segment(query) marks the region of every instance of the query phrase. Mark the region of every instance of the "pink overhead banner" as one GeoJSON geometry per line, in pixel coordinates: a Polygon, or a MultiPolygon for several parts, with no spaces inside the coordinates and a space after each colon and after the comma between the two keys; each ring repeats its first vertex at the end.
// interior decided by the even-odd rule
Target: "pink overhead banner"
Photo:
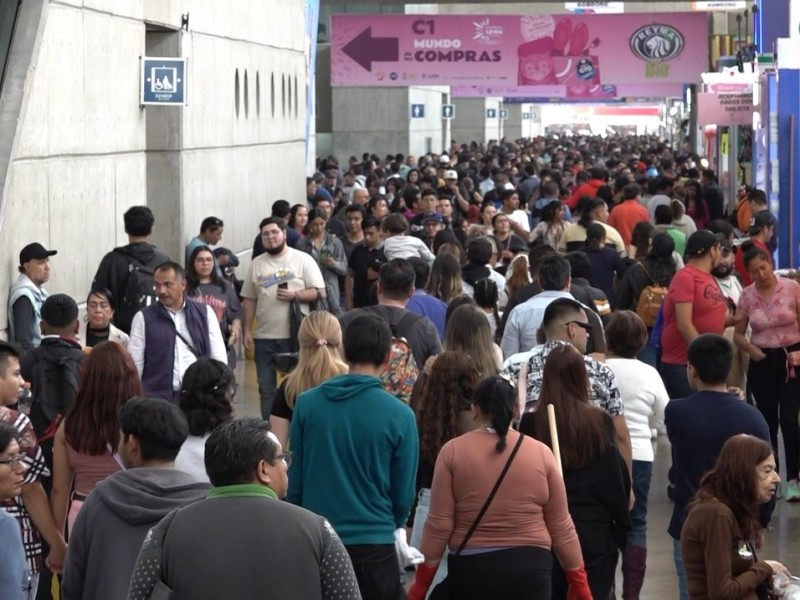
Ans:
{"type": "Polygon", "coordinates": [[[331,81],[334,86],[381,86],[437,85],[574,86],[592,88],[599,85],[683,83],[699,82],[700,74],[708,69],[707,13],[643,13],[608,15],[337,15],[332,17],[331,81]]]}
{"type": "Polygon", "coordinates": [[[512,99],[523,99],[538,98],[558,100],[584,100],[607,99],[636,98],[658,98],[681,97],[683,93],[683,83],[652,83],[651,84],[589,85],[572,84],[568,86],[564,85],[540,86],[465,86],[461,85],[451,86],[451,97],[456,98],[491,97],[502,97],[507,100],[512,99]]]}

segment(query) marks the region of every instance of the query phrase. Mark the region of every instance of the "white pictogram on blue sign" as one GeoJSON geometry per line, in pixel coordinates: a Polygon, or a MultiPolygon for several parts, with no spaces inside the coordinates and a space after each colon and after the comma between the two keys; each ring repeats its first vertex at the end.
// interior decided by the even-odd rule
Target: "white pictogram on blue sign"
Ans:
{"type": "Polygon", "coordinates": [[[425,118],[425,104],[411,104],[411,118],[425,118]]]}
{"type": "Polygon", "coordinates": [[[173,105],[182,106],[186,104],[186,81],[185,74],[186,59],[142,57],[141,74],[141,105],[173,105]]]}

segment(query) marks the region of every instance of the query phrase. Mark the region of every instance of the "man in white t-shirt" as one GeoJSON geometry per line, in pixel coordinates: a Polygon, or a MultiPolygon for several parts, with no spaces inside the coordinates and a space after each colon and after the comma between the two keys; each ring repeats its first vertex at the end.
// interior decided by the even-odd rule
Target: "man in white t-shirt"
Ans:
{"type": "Polygon", "coordinates": [[[501,194],[502,203],[501,212],[508,216],[511,227],[514,233],[526,241],[530,230],[530,224],[528,216],[525,211],[520,209],[520,202],[518,193],[512,188],[504,190],[501,194]]]}
{"type": "Polygon", "coordinates": [[[325,297],[325,286],[320,267],[310,255],[286,246],[286,224],[279,218],[268,218],[263,221],[261,229],[261,240],[267,253],[258,256],[250,264],[241,291],[244,314],[244,345],[249,351],[254,349],[262,417],[268,420],[276,388],[276,373],[269,361],[273,354],[291,351],[290,326],[291,302],[296,299],[304,313],[309,312],[309,304],[325,297]],[[253,330],[254,320],[257,326],[253,330]]]}

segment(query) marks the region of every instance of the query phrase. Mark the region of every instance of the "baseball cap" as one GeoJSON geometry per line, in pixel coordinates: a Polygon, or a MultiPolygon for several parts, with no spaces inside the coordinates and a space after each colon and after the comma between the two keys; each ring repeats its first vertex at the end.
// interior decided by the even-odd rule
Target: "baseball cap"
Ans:
{"type": "Polygon", "coordinates": [[[454,170],[446,170],[444,173],[443,178],[446,180],[450,179],[454,180],[458,180],[458,175],[456,171],[454,170]]]}
{"type": "Polygon", "coordinates": [[[748,231],[748,235],[754,235],[758,233],[766,227],[771,227],[775,225],[775,221],[771,214],[768,211],[764,210],[753,215],[750,222],[750,226],[748,231]]]}
{"type": "Polygon", "coordinates": [[[731,244],[726,236],[722,233],[716,233],[715,235],[720,244],[721,248],[724,250],[732,251],[733,249],[731,244]]]}
{"type": "Polygon", "coordinates": [[[442,164],[448,164],[450,163],[450,159],[448,155],[446,154],[442,154],[439,158],[439,163],[442,164]]]}
{"type": "Polygon", "coordinates": [[[442,215],[437,212],[433,212],[431,213],[427,213],[423,218],[423,224],[433,221],[443,224],[444,222],[442,215]]]}
{"type": "Polygon", "coordinates": [[[19,255],[20,265],[22,265],[27,262],[34,259],[43,260],[49,257],[57,254],[57,250],[47,250],[39,243],[30,243],[21,250],[19,255]]]}
{"type": "Polygon", "coordinates": [[[699,230],[692,234],[687,241],[685,252],[686,256],[699,256],[704,254],[714,246],[720,243],[715,234],[707,230],[699,230]]]}

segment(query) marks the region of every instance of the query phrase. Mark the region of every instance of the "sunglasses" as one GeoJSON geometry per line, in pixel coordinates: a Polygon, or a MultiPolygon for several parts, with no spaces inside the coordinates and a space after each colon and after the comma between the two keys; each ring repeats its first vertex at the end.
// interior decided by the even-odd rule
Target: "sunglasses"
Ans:
{"type": "Polygon", "coordinates": [[[593,329],[593,325],[591,324],[578,321],[570,321],[565,323],[565,326],[575,325],[583,329],[588,333],[591,333],[593,329]]]}

